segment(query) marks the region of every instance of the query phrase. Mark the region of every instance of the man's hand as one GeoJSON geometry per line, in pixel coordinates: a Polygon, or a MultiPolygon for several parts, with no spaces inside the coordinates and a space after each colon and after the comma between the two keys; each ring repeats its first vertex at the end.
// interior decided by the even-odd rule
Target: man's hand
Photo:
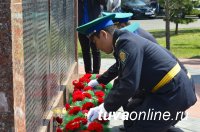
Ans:
{"type": "Polygon", "coordinates": [[[95,80],[91,80],[88,84],[88,86],[94,87],[100,84],[98,82],[95,78],[95,80]]]}
{"type": "Polygon", "coordinates": [[[96,107],[90,109],[87,116],[88,121],[91,122],[98,118],[100,116],[101,117],[104,115],[102,114],[107,114],[107,113],[104,107],[104,103],[102,103],[102,104],[96,107]]]}

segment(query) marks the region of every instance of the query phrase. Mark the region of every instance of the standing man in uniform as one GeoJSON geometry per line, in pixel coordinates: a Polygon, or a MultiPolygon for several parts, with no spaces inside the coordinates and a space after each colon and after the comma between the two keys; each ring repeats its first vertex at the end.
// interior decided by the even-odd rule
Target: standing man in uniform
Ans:
{"type": "MultiPolygon", "coordinates": [[[[82,51],[83,58],[85,71],[87,73],[93,73],[98,74],[99,72],[101,63],[100,52],[92,42],[90,42],[86,35],[82,34],[79,33],[78,35],[82,51]],[[92,67],[91,54],[90,49],[92,50],[93,62],[93,69],[92,67]]],[[[101,12],[101,4],[106,0],[78,0],[78,24],[79,26],[89,22],[99,17],[99,16],[101,12]]]]}
{"type": "Polygon", "coordinates": [[[145,98],[141,105],[133,109],[130,107],[126,109],[129,113],[133,111],[137,112],[145,112],[147,113],[149,109],[154,109],[154,111],[158,111],[163,112],[168,111],[170,114],[169,120],[158,119],[154,120],[136,120],[132,121],[131,118],[124,122],[125,128],[127,132],[165,132],[169,129],[171,125],[175,124],[179,119],[173,120],[176,116],[177,112],[186,110],[196,102],[196,96],[194,90],[194,86],[190,80],[185,72],[181,68],[177,61],[158,45],[154,44],[150,41],[128,31],[122,31],[114,28],[112,20],[115,16],[114,14],[108,16],[102,17],[95,20],[79,27],[77,29],[78,32],[86,35],[96,44],[97,48],[108,54],[114,52],[114,56],[116,60],[116,65],[118,68],[118,78],[114,82],[113,87],[106,98],[104,103],[94,108],[91,108],[88,114],[88,120],[92,121],[96,119],[102,111],[107,113],[116,111],[122,106],[127,105],[128,100],[133,96],[134,96],[136,91],[141,89],[145,92],[145,98]]]}

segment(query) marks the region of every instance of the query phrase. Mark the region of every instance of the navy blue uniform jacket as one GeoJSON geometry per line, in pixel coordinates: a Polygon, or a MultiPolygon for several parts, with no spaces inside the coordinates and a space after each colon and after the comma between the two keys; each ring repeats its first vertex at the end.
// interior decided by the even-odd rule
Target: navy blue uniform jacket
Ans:
{"type": "MultiPolygon", "coordinates": [[[[106,84],[110,82],[112,80],[117,77],[118,73],[118,70],[116,64],[113,65],[103,74],[99,77],[97,81],[100,83],[106,84]]],[[[148,32],[141,28],[138,28],[135,32],[134,30],[134,34],[136,34],[154,43],[151,44],[158,44],[155,38],[148,32]]],[[[169,55],[177,61],[183,70],[187,73],[188,73],[187,69],[184,66],[173,54],[166,49],[162,47],[159,47],[166,51],[169,55]]]]}
{"type": "Polygon", "coordinates": [[[120,106],[126,105],[128,99],[134,95],[139,88],[143,88],[149,95],[153,95],[162,93],[164,95],[158,98],[163,98],[163,102],[159,100],[152,102],[151,107],[159,106],[159,103],[165,103],[166,107],[170,109],[172,106],[178,110],[185,110],[196,102],[196,98],[193,85],[183,70],[181,70],[177,76],[178,78],[171,81],[169,84],[173,83],[173,86],[165,86],[157,91],[156,93],[152,94],[150,92],[153,87],[177,64],[177,61],[162,48],[158,45],[154,44],[150,41],[130,32],[126,31],[115,30],[113,37],[114,55],[116,62],[115,66],[117,67],[118,71],[118,78],[114,82],[113,87],[106,98],[104,104],[105,109],[109,112],[118,110],[120,106]],[[123,54],[121,57],[121,53],[123,54]]]}

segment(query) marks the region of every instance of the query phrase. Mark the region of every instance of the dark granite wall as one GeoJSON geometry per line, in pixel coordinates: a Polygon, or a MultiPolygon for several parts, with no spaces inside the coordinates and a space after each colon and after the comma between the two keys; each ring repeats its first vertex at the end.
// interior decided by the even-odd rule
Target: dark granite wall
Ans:
{"type": "Polygon", "coordinates": [[[7,132],[12,131],[23,132],[28,131],[26,132],[38,131],[38,128],[43,125],[43,120],[48,112],[50,111],[53,103],[57,94],[60,89],[60,85],[63,85],[70,76],[69,75],[72,66],[78,60],[75,60],[76,56],[76,48],[75,41],[76,43],[75,33],[76,21],[74,21],[75,15],[74,0],[11,0],[0,0],[0,132],[7,132]]]}
{"type": "Polygon", "coordinates": [[[10,5],[11,1],[9,0],[0,0],[0,130],[1,132],[5,132],[12,131],[14,123],[13,108],[13,85],[12,81],[13,77],[12,70],[12,48],[11,29],[11,14],[10,5]]]}

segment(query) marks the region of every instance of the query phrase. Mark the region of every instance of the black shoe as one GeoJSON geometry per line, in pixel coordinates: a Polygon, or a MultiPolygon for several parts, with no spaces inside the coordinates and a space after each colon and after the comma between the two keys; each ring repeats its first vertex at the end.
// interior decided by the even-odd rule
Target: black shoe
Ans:
{"type": "Polygon", "coordinates": [[[172,126],[166,131],[169,132],[184,132],[184,131],[177,127],[173,126],[172,126]]]}

